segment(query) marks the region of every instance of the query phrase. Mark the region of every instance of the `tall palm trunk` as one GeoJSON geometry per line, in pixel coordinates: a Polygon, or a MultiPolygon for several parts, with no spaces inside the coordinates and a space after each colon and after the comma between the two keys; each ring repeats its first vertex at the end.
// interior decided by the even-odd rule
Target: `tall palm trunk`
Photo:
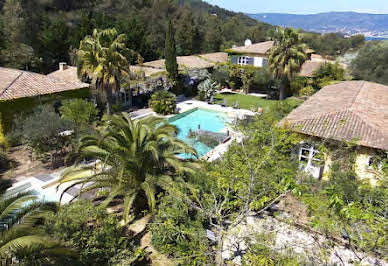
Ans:
{"type": "Polygon", "coordinates": [[[107,113],[108,115],[112,115],[113,113],[112,108],[113,102],[113,98],[112,89],[109,85],[105,85],[105,89],[104,92],[105,90],[106,101],[107,113]]]}
{"type": "Polygon", "coordinates": [[[285,98],[285,85],[282,81],[280,84],[279,91],[279,100],[284,100],[285,98]]]}

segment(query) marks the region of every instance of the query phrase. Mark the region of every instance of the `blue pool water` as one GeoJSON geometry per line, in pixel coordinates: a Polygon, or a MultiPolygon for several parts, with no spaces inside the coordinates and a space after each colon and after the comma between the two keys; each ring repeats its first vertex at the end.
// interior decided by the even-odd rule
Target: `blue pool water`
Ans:
{"type": "MultiPolygon", "coordinates": [[[[202,130],[204,130],[218,133],[227,127],[227,123],[230,122],[226,113],[220,112],[204,109],[198,108],[194,109],[181,114],[176,115],[168,120],[170,124],[177,126],[179,130],[178,136],[177,137],[181,140],[187,143],[191,146],[195,148],[200,158],[201,157],[210,151],[212,148],[198,141],[188,138],[189,131],[190,129],[194,131],[198,129],[198,124],[202,130]]],[[[181,157],[184,158],[190,158],[190,156],[186,154],[182,154],[181,157]]]]}

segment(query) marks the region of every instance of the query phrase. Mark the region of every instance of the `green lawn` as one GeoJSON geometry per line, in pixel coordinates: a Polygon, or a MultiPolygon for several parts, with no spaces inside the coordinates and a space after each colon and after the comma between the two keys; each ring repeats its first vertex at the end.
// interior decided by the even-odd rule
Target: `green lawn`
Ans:
{"type": "MultiPolygon", "coordinates": [[[[233,106],[236,102],[236,100],[239,104],[241,109],[246,109],[250,110],[252,109],[257,110],[258,106],[264,109],[267,109],[274,105],[279,101],[275,100],[269,100],[263,99],[259,97],[247,95],[237,94],[217,94],[214,98],[216,104],[222,104],[225,98],[228,106],[233,106]]],[[[285,101],[296,107],[297,106],[301,103],[301,101],[295,98],[289,98],[285,100],[285,101]]]]}

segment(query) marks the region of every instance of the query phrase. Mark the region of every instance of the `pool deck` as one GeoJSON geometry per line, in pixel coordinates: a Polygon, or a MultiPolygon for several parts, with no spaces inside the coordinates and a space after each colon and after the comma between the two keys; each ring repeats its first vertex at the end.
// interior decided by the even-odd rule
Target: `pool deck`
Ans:
{"type": "Polygon", "coordinates": [[[185,112],[194,108],[202,108],[211,110],[216,111],[223,112],[227,113],[229,117],[234,118],[239,118],[239,119],[243,118],[247,116],[253,116],[256,114],[255,113],[249,110],[241,109],[235,109],[231,107],[224,107],[218,104],[209,104],[205,102],[196,100],[187,100],[181,102],[177,104],[177,106],[179,113],[181,113],[185,112]]]}
{"type": "MultiPolygon", "coordinates": [[[[191,100],[186,100],[178,103],[177,106],[179,113],[182,113],[190,110],[194,108],[201,108],[216,111],[223,112],[227,114],[232,120],[241,119],[248,116],[253,116],[257,114],[249,110],[241,109],[235,109],[231,107],[224,107],[220,105],[216,104],[209,104],[205,102],[189,99],[191,100]]],[[[229,147],[234,141],[241,142],[242,138],[242,134],[236,131],[231,127],[229,127],[224,130],[229,130],[231,137],[228,141],[219,145],[210,151],[200,159],[211,162],[214,161],[219,160],[222,156],[228,149],[229,147]]],[[[172,115],[167,117],[172,117],[172,115]]]]}

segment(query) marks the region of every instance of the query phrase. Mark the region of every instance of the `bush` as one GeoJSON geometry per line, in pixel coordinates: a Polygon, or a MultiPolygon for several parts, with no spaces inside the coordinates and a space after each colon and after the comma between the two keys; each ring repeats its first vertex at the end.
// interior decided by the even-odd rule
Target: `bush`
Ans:
{"type": "Polygon", "coordinates": [[[160,90],[160,91],[155,92],[151,97],[149,105],[150,105],[154,112],[165,115],[175,113],[176,107],[176,97],[174,94],[164,90],[160,90]]]}
{"type": "Polygon", "coordinates": [[[335,81],[341,81],[345,79],[345,69],[337,63],[333,64],[331,63],[327,63],[323,65],[314,73],[314,75],[316,79],[316,85],[318,88],[322,88],[333,83],[335,81]]]}
{"type": "Polygon", "coordinates": [[[80,259],[83,265],[111,265],[111,261],[122,260],[125,255],[127,262],[135,256],[133,251],[134,245],[129,237],[125,233],[125,227],[118,226],[118,220],[116,216],[108,213],[104,210],[94,206],[88,201],[79,200],[69,205],[63,206],[56,215],[46,222],[45,228],[48,233],[59,239],[70,242],[74,246],[78,248],[80,252],[80,259]]]}
{"type": "Polygon", "coordinates": [[[94,121],[98,113],[98,111],[94,103],[81,99],[69,99],[63,101],[61,106],[59,110],[62,118],[73,122],[76,131],[81,127],[86,125],[94,121]]]}
{"type": "Polygon", "coordinates": [[[305,87],[301,89],[300,88],[299,95],[300,96],[310,96],[314,94],[315,92],[314,88],[312,86],[308,86],[306,87],[305,87]]]}
{"type": "Polygon", "coordinates": [[[163,253],[183,261],[182,265],[206,265],[208,262],[207,254],[209,245],[201,219],[191,212],[186,204],[181,200],[171,195],[167,195],[162,198],[158,209],[158,213],[155,215],[153,223],[150,226],[150,230],[152,234],[152,242],[153,246],[163,253]]]}
{"type": "Polygon", "coordinates": [[[380,83],[388,85],[388,42],[369,42],[362,48],[361,48],[357,56],[351,63],[351,70],[356,80],[357,79],[369,81],[380,83]]]}
{"type": "Polygon", "coordinates": [[[55,112],[53,107],[46,105],[44,106],[40,106],[34,109],[33,113],[24,118],[20,117],[14,120],[14,128],[8,137],[12,140],[13,143],[21,143],[31,147],[34,152],[38,155],[42,155],[48,152],[61,149],[65,144],[65,139],[58,134],[71,128],[71,122],[60,118],[55,112]]]}

